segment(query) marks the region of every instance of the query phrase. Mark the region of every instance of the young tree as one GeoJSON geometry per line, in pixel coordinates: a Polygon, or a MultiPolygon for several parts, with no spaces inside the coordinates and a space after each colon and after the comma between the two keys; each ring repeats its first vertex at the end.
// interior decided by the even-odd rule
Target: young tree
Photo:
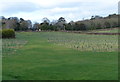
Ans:
{"type": "Polygon", "coordinates": [[[32,28],[32,24],[31,20],[27,20],[28,25],[28,29],[31,29],[32,28]]]}
{"type": "Polygon", "coordinates": [[[60,31],[61,30],[65,30],[66,21],[65,18],[61,17],[58,19],[57,25],[60,31]]]}
{"type": "Polygon", "coordinates": [[[65,30],[69,30],[72,31],[73,29],[73,27],[71,23],[68,23],[67,25],[66,23],[65,30]]]}
{"type": "Polygon", "coordinates": [[[105,28],[110,28],[111,27],[110,23],[106,21],[104,24],[105,26],[105,28]]]}
{"type": "Polygon", "coordinates": [[[42,20],[42,23],[46,23],[50,24],[50,20],[46,17],[45,16],[42,20]]]}
{"type": "Polygon", "coordinates": [[[40,24],[37,22],[36,21],[33,25],[32,31],[33,29],[33,31],[41,29],[40,24]]]}
{"type": "Polygon", "coordinates": [[[85,30],[83,31],[87,30],[86,27],[87,26],[83,23],[80,23],[79,28],[80,26],[80,30],[85,30]]]}
{"type": "Polygon", "coordinates": [[[41,23],[40,26],[41,30],[49,30],[49,23],[45,22],[43,23],[41,23]]]}
{"type": "Polygon", "coordinates": [[[80,26],[78,22],[76,22],[74,28],[74,30],[79,31],[80,30],[80,26]]]}
{"type": "Polygon", "coordinates": [[[20,21],[20,30],[24,31],[28,30],[29,24],[28,22],[21,18],[20,21]]]}

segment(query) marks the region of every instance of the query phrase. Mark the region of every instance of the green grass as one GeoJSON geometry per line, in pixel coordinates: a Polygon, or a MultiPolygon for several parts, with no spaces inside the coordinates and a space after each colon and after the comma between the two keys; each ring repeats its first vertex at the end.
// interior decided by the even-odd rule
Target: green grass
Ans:
{"type": "MultiPolygon", "coordinates": [[[[3,51],[6,50],[3,53],[3,80],[117,80],[118,74],[118,60],[117,58],[118,54],[116,48],[118,46],[113,46],[117,44],[117,36],[91,35],[83,35],[67,33],[55,32],[20,32],[22,33],[17,33],[17,37],[15,40],[11,39],[8,40],[6,39],[3,40],[3,51]],[[92,44],[95,43],[94,47],[98,47],[97,45],[98,41],[101,45],[105,42],[107,45],[107,42],[111,43],[110,45],[112,46],[114,50],[112,51],[103,50],[93,51],[84,50],[84,48],[77,49],[73,47],[68,47],[68,45],[73,44],[71,45],[76,45],[80,44],[77,42],[82,42],[82,40],[86,42],[83,43],[85,43],[92,47],[91,43],[92,44]],[[10,42],[9,49],[10,47],[11,51],[8,51],[6,46],[8,46],[8,42],[10,42]],[[14,47],[11,45],[14,44],[14,47]],[[18,48],[13,49],[16,47],[18,48]],[[102,38],[103,42],[101,40],[102,38]]],[[[88,48],[83,45],[86,49],[88,48]]]]}

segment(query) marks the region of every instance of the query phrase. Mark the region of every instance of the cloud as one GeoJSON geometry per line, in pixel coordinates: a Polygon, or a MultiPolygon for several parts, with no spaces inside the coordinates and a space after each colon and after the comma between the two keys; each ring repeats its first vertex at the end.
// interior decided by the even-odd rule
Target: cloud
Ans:
{"type": "Polygon", "coordinates": [[[67,21],[75,20],[73,21],[81,20],[83,18],[89,18],[93,15],[98,15],[105,16],[109,14],[117,13],[118,11],[118,0],[112,0],[108,1],[102,0],[71,0],[11,0],[5,1],[7,0],[1,0],[0,3],[0,14],[6,17],[8,17],[15,16],[20,18],[21,17],[25,19],[29,19],[33,21],[37,21],[39,22],[45,17],[49,18],[52,21],[54,18],[55,20],[58,19],[60,17],[65,17],[67,21]]]}
{"type": "Polygon", "coordinates": [[[2,6],[1,12],[9,15],[14,13],[18,14],[16,13],[23,12],[29,12],[27,13],[32,12],[33,12],[41,8],[40,7],[40,6],[37,5],[33,3],[29,2],[10,2],[6,5],[8,6],[2,6]]]}

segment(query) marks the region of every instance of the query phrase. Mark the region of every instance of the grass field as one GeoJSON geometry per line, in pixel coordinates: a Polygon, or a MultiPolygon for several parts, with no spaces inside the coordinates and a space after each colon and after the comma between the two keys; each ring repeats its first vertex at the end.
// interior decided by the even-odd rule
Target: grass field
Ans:
{"type": "Polygon", "coordinates": [[[19,32],[21,33],[16,33],[16,39],[3,39],[3,54],[3,68],[3,77],[2,75],[3,80],[117,80],[118,78],[118,36],[116,35],[94,35],[76,34],[72,33],[52,32],[19,32]]]}

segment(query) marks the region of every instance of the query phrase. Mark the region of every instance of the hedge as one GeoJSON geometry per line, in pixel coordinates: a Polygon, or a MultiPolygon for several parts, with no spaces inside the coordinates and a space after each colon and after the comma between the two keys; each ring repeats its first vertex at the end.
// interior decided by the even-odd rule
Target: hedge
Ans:
{"type": "Polygon", "coordinates": [[[2,29],[2,38],[15,38],[15,31],[12,29],[2,29]]]}

